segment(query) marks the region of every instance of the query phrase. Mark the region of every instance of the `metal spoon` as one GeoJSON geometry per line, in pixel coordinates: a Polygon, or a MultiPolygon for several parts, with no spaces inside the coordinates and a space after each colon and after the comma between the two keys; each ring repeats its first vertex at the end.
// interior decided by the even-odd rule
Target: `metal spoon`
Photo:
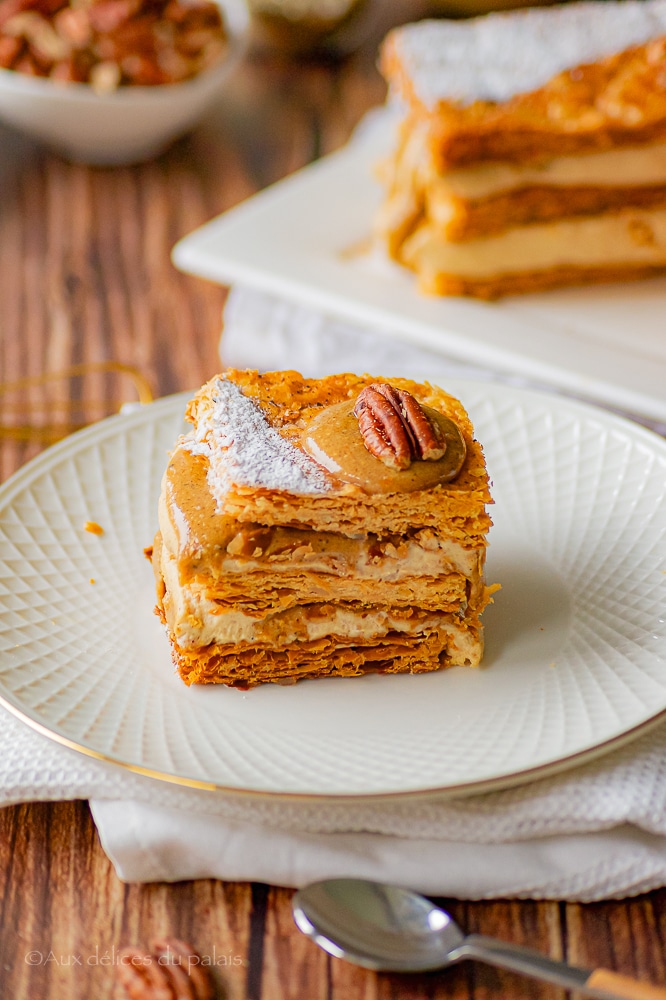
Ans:
{"type": "Polygon", "coordinates": [[[604,969],[581,969],[549,958],[533,950],[476,934],[465,935],[447,912],[417,893],[393,886],[359,879],[333,879],[312,884],[296,893],[292,905],[295,920],[300,930],[331,955],[373,970],[401,972],[422,972],[446,967],[466,959],[473,959],[539,979],[604,1000],[666,1000],[666,989],[640,982],[604,969]]]}

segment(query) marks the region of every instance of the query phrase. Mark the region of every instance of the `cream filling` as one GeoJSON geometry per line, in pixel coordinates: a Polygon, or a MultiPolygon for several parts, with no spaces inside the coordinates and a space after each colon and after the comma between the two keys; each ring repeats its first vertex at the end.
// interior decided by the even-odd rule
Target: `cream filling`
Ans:
{"type": "Polygon", "coordinates": [[[354,641],[367,641],[381,637],[392,631],[413,635],[441,627],[464,642],[465,629],[454,624],[449,616],[434,612],[413,620],[409,616],[392,613],[390,609],[368,607],[361,611],[342,606],[302,606],[261,618],[257,618],[238,610],[221,609],[217,603],[207,598],[205,587],[195,584],[180,587],[175,561],[163,551],[161,567],[166,586],[164,605],[168,625],[181,648],[198,648],[212,643],[229,645],[263,643],[279,647],[299,642],[316,640],[331,635],[354,641]]]}
{"type": "Polygon", "coordinates": [[[373,548],[365,544],[357,544],[354,559],[343,552],[317,550],[316,542],[304,539],[289,552],[264,558],[236,560],[226,557],[220,561],[219,575],[234,575],[257,572],[274,574],[300,572],[317,573],[342,577],[352,576],[360,580],[372,580],[384,583],[395,583],[414,577],[435,577],[457,573],[469,578],[478,576],[483,553],[478,550],[466,550],[448,539],[438,539],[435,550],[427,550],[414,542],[402,543],[398,548],[392,542],[382,543],[373,556],[373,548]]]}
{"type": "Polygon", "coordinates": [[[416,123],[394,157],[381,163],[380,175],[388,190],[387,198],[379,209],[376,221],[377,230],[386,238],[395,233],[396,239],[419,219],[426,194],[430,212],[440,225],[446,225],[454,212],[452,200],[476,201],[534,186],[568,187],[577,186],[618,188],[666,185],[666,142],[580,155],[557,157],[540,163],[520,164],[505,162],[485,162],[441,173],[435,169],[429,147],[427,123],[416,123]]]}
{"type": "MultiPolygon", "coordinates": [[[[274,574],[301,571],[315,572],[338,576],[354,576],[360,579],[387,582],[397,582],[413,576],[433,577],[457,572],[470,579],[478,578],[485,556],[485,549],[468,549],[451,539],[439,537],[431,529],[423,529],[409,539],[403,539],[395,543],[388,540],[369,540],[365,538],[352,538],[334,533],[284,528],[277,529],[277,543],[271,540],[271,529],[264,529],[265,538],[257,547],[253,541],[254,533],[239,526],[239,530],[227,547],[227,552],[214,556],[216,562],[209,575],[213,577],[259,572],[274,574]]],[[[164,546],[172,555],[179,551],[181,538],[187,538],[186,529],[174,525],[169,515],[174,506],[167,505],[163,489],[159,504],[159,522],[164,546]]]]}
{"type": "Polygon", "coordinates": [[[205,587],[195,584],[180,587],[175,562],[167,554],[163,557],[161,567],[166,586],[165,609],[168,625],[182,648],[195,648],[213,643],[228,644],[250,644],[261,642],[282,646],[301,641],[315,640],[333,634],[347,639],[363,641],[382,636],[393,630],[408,633],[417,633],[438,626],[444,617],[440,614],[434,613],[413,622],[408,617],[392,615],[388,609],[368,608],[360,612],[347,607],[326,605],[325,609],[316,605],[293,608],[260,619],[238,610],[221,609],[217,603],[207,598],[205,587]]]}
{"type": "Polygon", "coordinates": [[[647,146],[618,149],[583,155],[558,157],[540,164],[526,165],[503,162],[489,162],[449,171],[444,175],[438,175],[432,170],[426,172],[425,181],[434,197],[454,197],[467,200],[478,200],[520,188],[535,186],[589,186],[610,188],[661,185],[666,185],[666,142],[647,146]]]}
{"type": "Polygon", "coordinates": [[[447,242],[438,231],[426,224],[420,226],[403,244],[401,250],[401,260],[427,279],[442,274],[479,279],[514,273],[542,271],[560,267],[595,268],[656,266],[666,265],[666,210],[627,210],[590,217],[513,228],[496,235],[459,243],[447,242]]]}
{"type": "Polygon", "coordinates": [[[181,619],[173,630],[179,645],[183,648],[197,648],[213,643],[230,645],[265,643],[273,647],[281,647],[299,642],[311,641],[333,635],[352,641],[361,642],[383,637],[390,631],[417,634],[440,626],[443,616],[434,613],[416,624],[402,618],[395,618],[385,609],[374,609],[362,612],[355,612],[337,605],[324,616],[308,619],[308,608],[294,608],[263,619],[256,619],[238,611],[221,612],[217,606],[210,606],[204,597],[192,587],[192,592],[182,594],[189,613],[181,619]]]}

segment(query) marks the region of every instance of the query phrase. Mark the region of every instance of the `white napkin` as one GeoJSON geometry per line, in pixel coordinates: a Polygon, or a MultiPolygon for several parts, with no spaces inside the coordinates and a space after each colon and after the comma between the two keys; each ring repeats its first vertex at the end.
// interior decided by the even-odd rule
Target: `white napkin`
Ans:
{"type": "Polygon", "coordinates": [[[632,895],[666,884],[666,726],[661,726],[600,760],[560,775],[511,789],[451,801],[436,795],[398,798],[387,802],[306,800],[197,791],[143,777],[61,746],[29,728],[5,711],[0,711],[0,803],[89,798],[103,846],[121,878],[127,881],[177,880],[206,877],[298,886],[326,876],[355,875],[401,883],[431,894],[469,898],[517,897],[589,900],[632,895]]]}
{"type": "MultiPolygon", "coordinates": [[[[121,878],[129,881],[174,880],[209,877],[297,886],[326,876],[355,875],[402,883],[428,893],[466,898],[518,897],[590,900],[631,895],[666,885],[666,724],[602,759],[566,773],[512,789],[455,800],[435,795],[398,798],[386,802],[306,800],[204,792],[146,778],[68,749],[35,732],[5,712],[0,712],[0,805],[21,801],[89,798],[102,843],[121,878]]],[[[263,368],[294,367],[312,376],[338,370],[369,370],[380,373],[470,374],[469,368],[423,350],[417,351],[303,308],[235,288],[228,301],[221,350],[223,363],[263,368]]],[[[490,372],[475,370],[470,373],[490,378],[490,372]]]]}

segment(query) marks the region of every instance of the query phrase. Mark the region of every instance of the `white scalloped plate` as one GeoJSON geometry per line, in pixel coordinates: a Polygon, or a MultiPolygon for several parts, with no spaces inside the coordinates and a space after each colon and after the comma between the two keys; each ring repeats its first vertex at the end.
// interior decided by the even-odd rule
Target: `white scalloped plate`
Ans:
{"type": "Polygon", "coordinates": [[[186,688],[174,673],[164,632],[153,614],[153,574],[141,551],[153,538],[160,481],[167,453],[181,427],[184,397],[168,398],[131,415],[112,418],[68,439],[27,465],[0,489],[0,701],[35,728],[82,751],[161,778],[202,787],[303,795],[382,795],[438,789],[454,794],[504,785],[571,764],[631,736],[666,710],[666,442],[637,426],[595,409],[554,396],[453,379],[446,386],[468,406],[486,450],[496,501],[487,576],[504,587],[486,613],[487,650],[482,670],[457,668],[429,675],[306,681],[291,687],[266,686],[246,692],[222,688],[186,688]],[[83,530],[88,519],[105,528],[101,537],[83,530]]]}

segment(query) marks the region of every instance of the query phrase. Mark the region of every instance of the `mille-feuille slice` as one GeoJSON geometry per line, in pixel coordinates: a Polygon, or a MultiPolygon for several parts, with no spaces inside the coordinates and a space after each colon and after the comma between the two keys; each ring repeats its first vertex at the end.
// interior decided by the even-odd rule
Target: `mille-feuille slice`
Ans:
{"type": "Polygon", "coordinates": [[[194,430],[177,443],[164,478],[153,558],[158,584],[158,610],[166,623],[177,668],[186,683],[222,683],[245,687],[268,681],[287,683],[305,677],[387,672],[423,672],[455,664],[478,665],[483,651],[480,615],[490,596],[483,577],[490,496],[484,458],[465,411],[457,400],[432,386],[399,379],[390,382],[347,374],[318,380],[305,379],[293,372],[258,373],[229,370],[207,383],[188,407],[194,430]],[[377,457],[384,426],[373,439],[368,428],[384,405],[395,424],[386,455],[377,457]],[[418,449],[428,432],[437,438],[427,454],[418,449]]]}
{"type": "Polygon", "coordinates": [[[438,294],[467,294],[486,298],[566,284],[631,279],[661,273],[666,266],[663,219],[666,204],[666,0],[608,0],[492,15],[464,22],[421,22],[392,31],[383,46],[382,65],[388,81],[409,105],[394,152],[381,167],[387,193],[375,229],[393,257],[417,273],[422,290],[438,294]]]}

